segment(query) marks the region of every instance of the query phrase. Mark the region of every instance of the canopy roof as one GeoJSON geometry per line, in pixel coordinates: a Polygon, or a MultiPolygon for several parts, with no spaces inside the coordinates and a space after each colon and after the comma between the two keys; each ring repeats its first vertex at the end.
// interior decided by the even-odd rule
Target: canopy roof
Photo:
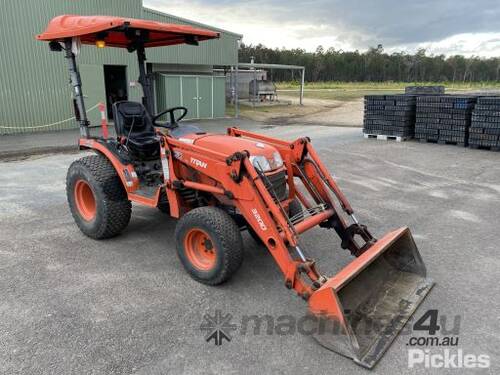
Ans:
{"type": "Polygon", "coordinates": [[[219,33],[203,29],[194,28],[186,25],[168,24],[147,20],[107,16],[93,16],[61,15],[52,19],[43,33],[37,36],[37,40],[50,41],[62,41],[68,38],[79,37],[82,44],[93,44],[98,40],[105,40],[107,46],[126,48],[130,47],[135,37],[138,29],[141,32],[145,47],[165,46],[188,43],[210,39],[219,38],[219,33]]]}

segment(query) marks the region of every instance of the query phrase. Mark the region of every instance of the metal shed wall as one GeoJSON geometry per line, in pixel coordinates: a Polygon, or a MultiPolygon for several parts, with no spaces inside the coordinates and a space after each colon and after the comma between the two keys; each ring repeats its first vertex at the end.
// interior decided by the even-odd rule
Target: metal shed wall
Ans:
{"type": "MultiPolygon", "coordinates": [[[[0,30],[2,34],[0,41],[0,117],[0,134],[68,129],[76,127],[75,121],[58,122],[69,119],[73,116],[68,72],[65,60],[61,53],[50,52],[47,44],[35,40],[35,35],[43,31],[51,18],[61,14],[73,14],[90,15],[94,14],[123,16],[135,18],[148,18],[170,22],[176,22],[175,16],[171,19],[156,12],[142,9],[142,0],[80,0],[76,1],[58,0],[46,0],[42,2],[30,0],[3,1],[0,16],[0,30]],[[36,126],[57,123],[53,126],[40,128],[36,126]]],[[[237,59],[236,38],[235,34],[222,35],[221,40],[207,42],[210,46],[201,46],[163,47],[150,50],[150,62],[172,62],[190,64],[235,64],[237,59]],[[231,44],[233,51],[225,51],[231,44]]],[[[105,64],[127,65],[128,80],[135,80],[138,75],[136,56],[120,49],[98,49],[84,45],[78,60],[80,64],[101,66],[105,64]]],[[[141,90],[139,86],[129,88],[129,97],[136,101],[141,95],[141,90]]],[[[85,84],[92,85],[92,81],[82,83],[85,92],[85,84]]],[[[87,108],[91,108],[95,103],[87,103],[87,108]]]]}
{"type": "MultiPolygon", "coordinates": [[[[35,40],[35,35],[43,31],[50,19],[59,14],[91,14],[97,11],[104,15],[138,15],[141,11],[141,4],[136,0],[115,0],[103,2],[95,0],[85,1],[55,1],[34,2],[31,0],[4,1],[0,15],[0,27],[2,34],[0,41],[0,119],[0,134],[65,129],[77,126],[73,121],[67,121],[51,127],[30,129],[30,126],[55,123],[72,117],[71,94],[66,62],[61,53],[50,52],[47,44],[35,40]]],[[[98,51],[90,47],[82,47],[81,55],[79,59],[80,64],[108,64],[121,62],[129,67],[129,74],[135,75],[139,74],[133,63],[132,57],[125,51],[107,49],[98,51]]],[[[88,108],[95,103],[87,103],[88,108]]]]}
{"type": "Polygon", "coordinates": [[[202,42],[199,46],[175,46],[164,48],[152,49],[148,54],[148,61],[155,63],[184,64],[226,65],[236,65],[238,58],[238,41],[243,36],[236,34],[222,31],[206,25],[193,22],[174,16],[161,13],[147,8],[143,8],[142,18],[154,20],[160,22],[180,24],[187,24],[222,32],[221,33],[220,39],[202,42]]]}

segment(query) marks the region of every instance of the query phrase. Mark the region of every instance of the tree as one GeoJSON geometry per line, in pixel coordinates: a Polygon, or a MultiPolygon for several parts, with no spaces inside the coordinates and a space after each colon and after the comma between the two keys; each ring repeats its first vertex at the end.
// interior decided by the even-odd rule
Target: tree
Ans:
{"type": "MultiPolygon", "coordinates": [[[[256,63],[268,63],[289,64],[306,66],[306,81],[326,81],[330,80],[343,81],[404,81],[408,82],[417,81],[500,81],[500,58],[492,58],[486,59],[475,56],[468,58],[458,55],[448,57],[428,55],[424,48],[411,55],[404,52],[396,52],[389,54],[385,52],[382,44],[369,48],[366,52],[337,50],[331,47],[326,49],[322,46],[318,46],[314,52],[307,52],[302,49],[272,49],[259,44],[254,46],[242,44],[239,54],[239,61],[248,62],[253,55],[256,63]]],[[[278,70],[273,73],[273,80],[282,81],[293,79],[289,71],[278,70]]]]}

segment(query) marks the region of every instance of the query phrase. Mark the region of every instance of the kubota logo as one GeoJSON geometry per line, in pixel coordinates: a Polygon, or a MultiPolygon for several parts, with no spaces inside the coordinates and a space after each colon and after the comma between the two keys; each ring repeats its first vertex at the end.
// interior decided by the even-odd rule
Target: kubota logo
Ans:
{"type": "Polygon", "coordinates": [[[200,160],[196,159],[192,157],[191,156],[190,161],[191,163],[198,167],[205,168],[207,168],[207,163],[200,160]]]}
{"type": "Polygon", "coordinates": [[[267,229],[267,227],[264,222],[256,208],[255,208],[250,211],[252,212],[260,227],[262,231],[266,231],[267,229]]]}

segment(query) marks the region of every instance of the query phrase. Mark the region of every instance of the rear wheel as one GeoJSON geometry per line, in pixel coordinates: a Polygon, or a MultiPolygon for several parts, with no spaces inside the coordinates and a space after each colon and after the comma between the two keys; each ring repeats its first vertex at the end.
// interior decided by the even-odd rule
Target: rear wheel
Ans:
{"type": "Polygon", "coordinates": [[[178,255],[185,269],[196,280],[207,285],[217,285],[229,279],[240,267],[243,257],[243,244],[239,228],[231,217],[221,209],[213,207],[201,207],[192,210],[182,217],[177,224],[175,234],[178,255]]]}
{"type": "Polygon", "coordinates": [[[95,239],[109,238],[117,235],[128,225],[131,214],[131,205],[121,181],[114,168],[107,158],[102,155],[94,155],[79,159],[72,163],[68,171],[66,185],[68,204],[77,225],[84,234],[95,239]]]}

